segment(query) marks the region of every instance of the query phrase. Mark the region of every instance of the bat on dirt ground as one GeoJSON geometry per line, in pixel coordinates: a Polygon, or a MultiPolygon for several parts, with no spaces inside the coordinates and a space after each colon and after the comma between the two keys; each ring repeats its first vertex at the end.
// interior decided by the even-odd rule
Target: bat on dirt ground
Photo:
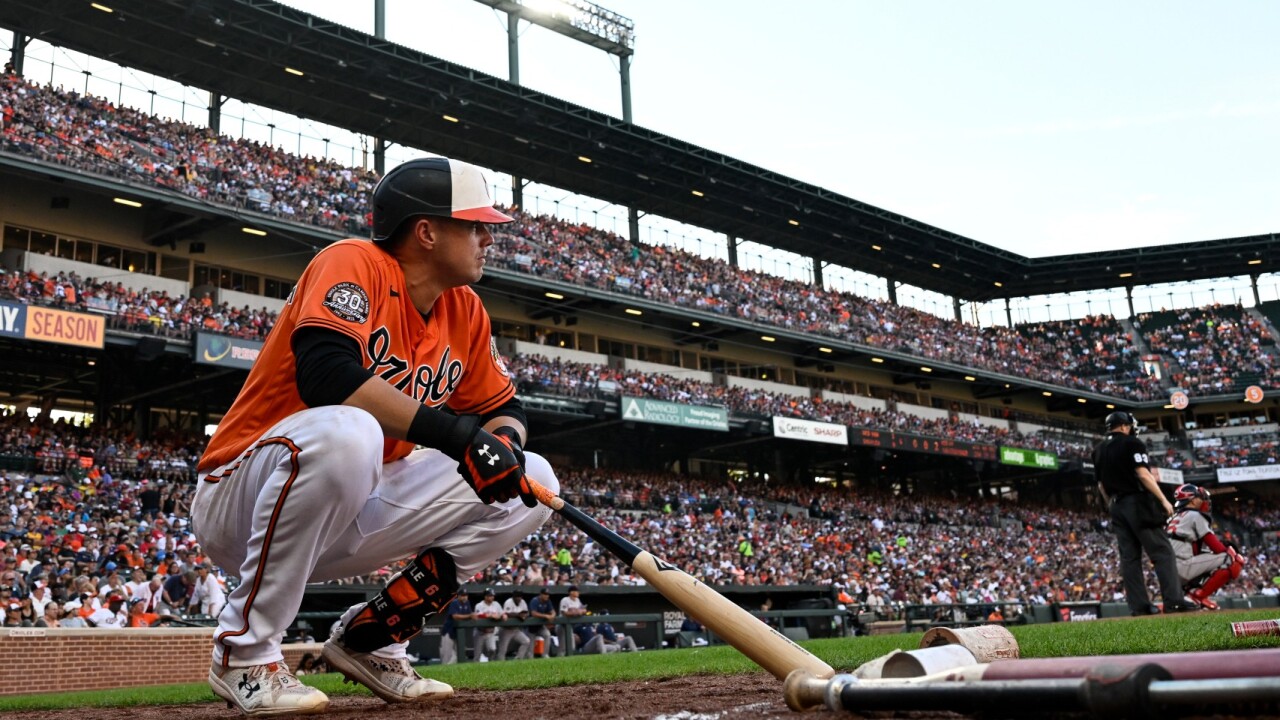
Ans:
{"type": "Polygon", "coordinates": [[[794,670],[804,670],[816,678],[828,678],[835,674],[833,668],[766,623],[755,617],[697,579],[633,544],[607,528],[582,511],[529,478],[529,483],[539,502],[556,512],[626,563],[651,586],[676,606],[780,680],[784,680],[794,670]]]}

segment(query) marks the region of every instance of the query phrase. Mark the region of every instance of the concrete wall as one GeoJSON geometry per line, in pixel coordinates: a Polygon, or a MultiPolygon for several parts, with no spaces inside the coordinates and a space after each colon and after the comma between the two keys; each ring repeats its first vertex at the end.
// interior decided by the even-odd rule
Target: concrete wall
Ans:
{"type": "Polygon", "coordinates": [[[220,302],[227,302],[232,308],[242,308],[247,306],[252,310],[257,310],[265,307],[270,311],[278,313],[284,306],[285,300],[273,298],[260,295],[225,289],[219,289],[217,296],[220,302]]]}
{"type": "Polygon", "coordinates": [[[551,360],[559,359],[565,362],[572,362],[585,364],[608,365],[608,356],[601,354],[524,341],[505,339],[498,339],[499,351],[512,358],[517,354],[539,355],[551,360]]]}
{"type": "Polygon", "coordinates": [[[886,401],[881,399],[843,393],[827,390],[821,391],[821,397],[826,401],[846,403],[864,410],[878,411],[882,411],[886,409],[886,401]]]}
{"type": "Polygon", "coordinates": [[[770,381],[759,380],[734,376],[726,376],[726,386],[731,387],[742,387],[795,397],[801,397],[808,398],[812,396],[809,388],[784,384],[770,381]]]}
{"type": "Polygon", "coordinates": [[[899,403],[897,406],[898,411],[928,419],[947,419],[950,415],[949,410],[904,403],[899,403]]]}
{"type": "MultiPolygon", "coordinates": [[[[189,294],[189,284],[184,281],[179,281],[141,273],[133,273],[113,268],[56,257],[24,252],[26,270],[55,274],[59,272],[75,273],[84,278],[95,278],[105,282],[119,283],[130,289],[137,291],[148,290],[166,290],[171,297],[185,296],[189,294]]],[[[265,299],[260,296],[248,296],[265,299]]]]}
{"type": "Polygon", "coordinates": [[[621,365],[624,370],[666,375],[682,379],[687,379],[710,384],[714,381],[713,373],[709,372],[683,368],[675,366],[638,360],[624,358],[621,365]]]}
{"type": "Polygon", "coordinates": [[[1003,419],[977,415],[966,413],[957,413],[958,419],[965,423],[969,423],[976,422],[982,425],[1006,430],[1010,429],[1008,421],[1003,419]]]}

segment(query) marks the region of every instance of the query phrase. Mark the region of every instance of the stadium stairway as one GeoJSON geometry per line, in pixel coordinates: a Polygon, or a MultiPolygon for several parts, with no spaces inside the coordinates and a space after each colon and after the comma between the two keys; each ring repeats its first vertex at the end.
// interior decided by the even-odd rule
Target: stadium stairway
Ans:
{"type": "Polygon", "coordinates": [[[1244,309],[1248,316],[1259,322],[1273,341],[1270,343],[1263,343],[1264,350],[1272,355],[1276,355],[1276,339],[1280,337],[1280,332],[1277,332],[1276,313],[1280,308],[1272,308],[1270,312],[1263,312],[1263,309],[1259,307],[1252,307],[1244,309]]]}
{"type": "MultiPolygon", "coordinates": [[[[1132,340],[1133,346],[1138,352],[1141,359],[1153,354],[1142,333],[1135,325],[1132,318],[1118,317],[1116,319],[1122,328],[1132,340]]],[[[1172,386],[1169,377],[1171,371],[1165,357],[1161,354],[1160,363],[1162,367],[1160,385],[1165,391],[1172,391],[1172,386]]]]}
{"type": "Polygon", "coordinates": [[[1134,346],[1142,356],[1150,355],[1151,351],[1142,334],[1134,325],[1131,318],[1117,317],[1117,321],[1132,340],[1134,346]]]}

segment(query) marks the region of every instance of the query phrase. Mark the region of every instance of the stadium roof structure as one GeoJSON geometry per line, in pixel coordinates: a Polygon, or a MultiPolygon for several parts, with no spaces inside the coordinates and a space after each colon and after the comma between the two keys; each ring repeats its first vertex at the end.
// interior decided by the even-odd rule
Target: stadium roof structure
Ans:
{"type": "Polygon", "coordinates": [[[1131,249],[1031,258],[1003,250],[446,61],[267,0],[7,0],[0,4],[0,24],[23,34],[196,87],[405,145],[459,158],[541,183],[814,258],[822,265],[836,264],[968,301],[977,301],[1267,273],[1280,264],[1280,248],[1274,234],[1131,249]]]}

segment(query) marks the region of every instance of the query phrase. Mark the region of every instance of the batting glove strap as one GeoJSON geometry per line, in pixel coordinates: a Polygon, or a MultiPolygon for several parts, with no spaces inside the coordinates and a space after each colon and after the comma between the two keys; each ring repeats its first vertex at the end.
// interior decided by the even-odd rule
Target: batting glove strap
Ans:
{"type": "Polygon", "coordinates": [[[526,461],[520,440],[519,432],[514,427],[503,425],[495,429],[492,433],[499,441],[505,443],[515,456],[521,468],[526,468],[526,461]]]}
{"type": "Polygon", "coordinates": [[[456,461],[462,461],[472,440],[480,429],[479,417],[475,415],[467,415],[455,416],[440,410],[423,405],[417,411],[405,436],[408,441],[427,447],[437,448],[456,461]]]}

